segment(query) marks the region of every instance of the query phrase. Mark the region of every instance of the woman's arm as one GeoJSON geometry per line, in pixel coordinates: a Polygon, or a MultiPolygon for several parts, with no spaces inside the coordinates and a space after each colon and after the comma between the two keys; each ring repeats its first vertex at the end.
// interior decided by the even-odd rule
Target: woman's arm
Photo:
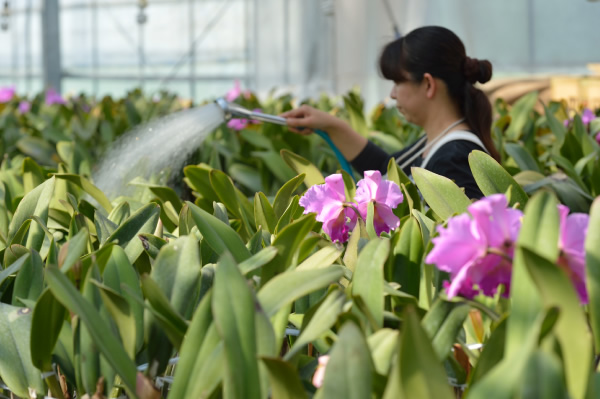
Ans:
{"type": "Polygon", "coordinates": [[[367,144],[368,140],[352,129],[348,123],[336,117],[325,112],[303,104],[301,107],[281,114],[286,120],[288,127],[293,131],[300,134],[310,134],[314,130],[318,129],[326,132],[337,147],[347,160],[351,161],[358,156],[367,144]]]}

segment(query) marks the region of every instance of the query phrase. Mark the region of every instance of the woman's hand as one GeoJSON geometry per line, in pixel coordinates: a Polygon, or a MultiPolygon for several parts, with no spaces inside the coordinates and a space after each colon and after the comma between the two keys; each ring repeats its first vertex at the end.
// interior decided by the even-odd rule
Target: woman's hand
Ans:
{"type": "Polygon", "coordinates": [[[337,125],[339,125],[342,121],[326,112],[314,108],[307,105],[303,105],[298,108],[286,112],[280,115],[286,119],[287,125],[293,132],[306,135],[311,134],[314,129],[322,130],[327,132],[333,129],[337,125]]]}

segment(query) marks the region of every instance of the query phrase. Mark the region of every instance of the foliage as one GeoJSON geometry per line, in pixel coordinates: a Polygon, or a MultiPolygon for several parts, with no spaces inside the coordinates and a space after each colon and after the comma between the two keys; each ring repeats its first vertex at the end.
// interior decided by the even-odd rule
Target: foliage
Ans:
{"type": "MultiPolygon", "coordinates": [[[[505,193],[509,204],[523,211],[522,227],[516,240],[509,298],[502,295],[448,298],[442,285],[450,276],[425,261],[441,226],[471,206],[455,184],[423,170],[414,170],[414,184],[392,162],[387,176],[403,190],[404,201],[395,211],[401,226],[377,237],[372,226],[374,207],[356,224],[346,244],[332,243],[322,232],[322,225],[299,205],[301,193],[337,169],[332,155],[320,149],[319,138],[291,135],[279,126],[257,125],[239,132],[221,126],[200,151],[201,163],[185,167],[185,182],[195,194],[193,201],[182,201],[170,187],[153,187],[151,198],[138,204],[108,199],[85,177],[97,150],[71,129],[76,118],[75,103],[48,105],[32,104],[32,118],[42,118],[34,130],[27,114],[18,114],[14,104],[1,105],[4,155],[0,176],[0,379],[17,396],[31,397],[51,391],[53,397],[93,395],[141,397],[439,397],[542,396],[584,398],[596,396],[598,376],[595,361],[600,350],[599,273],[600,202],[596,176],[600,176],[599,147],[577,114],[567,128],[560,121],[561,104],[549,104],[544,115],[534,112],[531,99],[511,109],[498,102],[499,118],[493,123],[504,159],[503,167],[483,153],[472,153],[470,165],[483,194],[505,193]],[[558,202],[590,215],[584,253],[589,304],[581,307],[574,285],[560,264],[558,202]],[[88,162],[73,163],[58,149],[62,141],[90,151],[88,162]],[[36,138],[50,144],[47,153],[23,151],[20,139],[36,138]],[[261,191],[244,185],[234,166],[258,173],[261,191]],[[321,355],[329,355],[321,387],[313,386],[312,379],[321,355]],[[47,125],[60,130],[63,140],[53,141],[43,134],[47,125]],[[272,172],[285,158],[291,164],[289,176],[272,172]],[[282,148],[299,155],[302,159],[278,155],[282,148]]],[[[377,108],[372,120],[358,115],[358,96],[348,95],[343,110],[324,97],[319,105],[349,119],[373,139],[372,126],[395,128],[400,119],[388,109],[377,108]]],[[[276,114],[291,106],[291,97],[261,102],[263,111],[276,114]]],[[[416,133],[412,126],[402,125],[401,133],[385,135],[404,145],[416,133]]],[[[115,121],[132,110],[125,102],[111,112],[115,121]]],[[[343,179],[350,199],[356,190],[351,179],[343,179]]]]}

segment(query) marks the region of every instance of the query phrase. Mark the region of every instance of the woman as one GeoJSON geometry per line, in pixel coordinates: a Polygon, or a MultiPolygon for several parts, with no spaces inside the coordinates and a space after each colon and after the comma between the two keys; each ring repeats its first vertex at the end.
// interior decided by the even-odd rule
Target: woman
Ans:
{"type": "Polygon", "coordinates": [[[491,79],[492,69],[491,62],[467,57],[463,43],[452,31],[442,27],[429,26],[416,29],[405,36],[390,43],[383,49],[379,61],[379,68],[384,77],[394,82],[390,97],[396,100],[396,106],[408,121],[422,127],[426,133],[420,140],[397,153],[390,155],[353,130],[349,124],[327,113],[305,105],[283,114],[292,130],[298,133],[307,134],[313,129],[325,130],[343,154],[361,174],[366,170],[379,170],[385,174],[390,157],[394,157],[406,173],[410,176],[410,168],[416,166],[421,167],[454,180],[459,187],[463,187],[468,198],[479,198],[483,196],[474,179],[468,163],[468,154],[474,150],[483,150],[499,161],[499,155],[493,144],[490,133],[492,113],[490,102],[484,93],[472,85],[477,82],[484,83],[491,79]]]}

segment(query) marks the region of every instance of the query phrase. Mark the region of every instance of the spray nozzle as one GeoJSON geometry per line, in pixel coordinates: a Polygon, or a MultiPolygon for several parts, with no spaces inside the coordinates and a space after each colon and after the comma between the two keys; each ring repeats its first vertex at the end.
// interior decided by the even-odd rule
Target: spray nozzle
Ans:
{"type": "Polygon", "coordinates": [[[223,98],[219,98],[214,101],[222,110],[224,114],[226,120],[233,118],[241,118],[283,125],[287,125],[285,118],[268,114],[252,111],[233,103],[228,102],[223,98]]]}

